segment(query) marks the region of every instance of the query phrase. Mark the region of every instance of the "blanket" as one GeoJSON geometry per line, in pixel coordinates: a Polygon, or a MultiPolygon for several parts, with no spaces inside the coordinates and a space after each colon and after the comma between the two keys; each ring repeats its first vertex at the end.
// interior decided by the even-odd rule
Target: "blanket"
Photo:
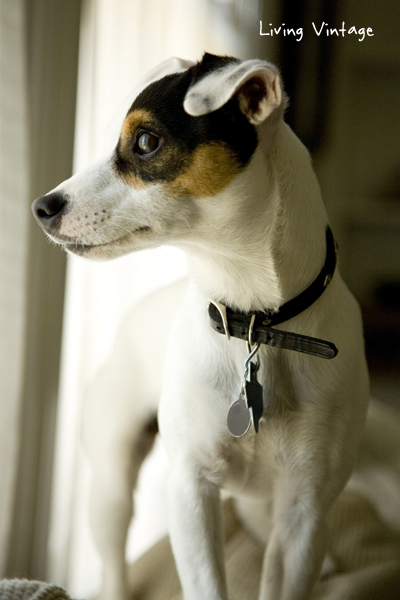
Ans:
{"type": "Polygon", "coordinates": [[[0,580],[0,600],[70,600],[70,598],[63,589],[53,584],[37,581],[33,581],[22,579],[7,579],[3,580],[0,580]]]}

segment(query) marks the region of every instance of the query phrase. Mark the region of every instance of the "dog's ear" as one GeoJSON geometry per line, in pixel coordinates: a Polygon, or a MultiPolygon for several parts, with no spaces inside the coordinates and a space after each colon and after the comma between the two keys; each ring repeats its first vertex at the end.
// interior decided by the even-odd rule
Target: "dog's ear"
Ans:
{"type": "Polygon", "coordinates": [[[142,86],[156,80],[160,79],[166,75],[169,74],[181,72],[193,66],[195,63],[189,60],[182,59],[175,57],[166,60],[156,66],[144,75],[137,86],[142,86]]]}
{"type": "Polygon", "coordinates": [[[249,60],[240,63],[232,62],[223,67],[209,73],[199,80],[194,82],[189,88],[184,101],[184,108],[187,113],[193,116],[201,116],[217,110],[225,104],[236,94],[240,109],[250,122],[255,125],[259,125],[276,109],[282,104],[283,92],[279,73],[275,66],[265,61],[257,60],[249,60]]]}

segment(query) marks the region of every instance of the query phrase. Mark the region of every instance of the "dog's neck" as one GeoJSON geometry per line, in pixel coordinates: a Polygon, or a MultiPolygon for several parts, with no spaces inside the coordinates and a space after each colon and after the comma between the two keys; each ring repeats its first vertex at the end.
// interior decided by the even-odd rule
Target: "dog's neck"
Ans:
{"type": "Polygon", "coordinates": [[[326,249],[325,238],[327,218],[318,183],[307,151],[287,125],[283,121],[278,124],[272,146],[265,139],[265,132],[260,131],[260,144],[249,166],[220,196],[209,201],[207,208],[208,212],[214,211],[213,225],[208,232],[202,231],[194,245],[187,246],[190,271],[206,295],[231,307],[241,311],[275,309],[301,292],[310,284],[319,272],[325,260],[326,249]]]}

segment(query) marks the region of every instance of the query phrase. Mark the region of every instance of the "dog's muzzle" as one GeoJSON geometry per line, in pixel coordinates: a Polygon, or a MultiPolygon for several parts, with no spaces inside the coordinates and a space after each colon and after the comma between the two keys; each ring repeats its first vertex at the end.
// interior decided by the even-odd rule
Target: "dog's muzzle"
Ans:
{"type": "Polygon", "coordinates": [[[43,229],[50,234],[55,233],[60,227],[62,217],[67,211],[68,200],[66,196],[59,192],[54,192],[37,199],[32,203],[32,210],[36,219],[43,229]]]}

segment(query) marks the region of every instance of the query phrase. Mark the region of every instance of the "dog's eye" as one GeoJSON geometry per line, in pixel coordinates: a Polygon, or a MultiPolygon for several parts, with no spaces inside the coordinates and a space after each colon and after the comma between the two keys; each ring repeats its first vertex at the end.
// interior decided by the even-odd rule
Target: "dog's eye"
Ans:
{"type": "Polygon", "coordinates": [[[135,149],[138,154],[143,155],[148,155],[154,152],[159,146],[159,138],[153,134],[146,132],[142,132],[139,136],[137,140],[136,148],[135,149]]]}

